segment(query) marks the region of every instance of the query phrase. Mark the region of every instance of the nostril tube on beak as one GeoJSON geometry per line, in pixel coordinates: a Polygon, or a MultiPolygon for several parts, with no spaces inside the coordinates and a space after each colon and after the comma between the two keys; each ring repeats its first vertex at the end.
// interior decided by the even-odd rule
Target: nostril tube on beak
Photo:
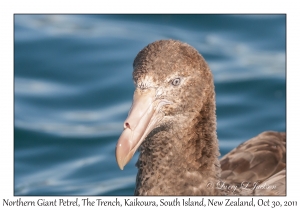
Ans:
{"type": "Polygon", "coordinates": [[[130,125],[127,121],[126,123],[125,121],[124,126],[125,129],[128,128],[130,129],[130,125]]]}

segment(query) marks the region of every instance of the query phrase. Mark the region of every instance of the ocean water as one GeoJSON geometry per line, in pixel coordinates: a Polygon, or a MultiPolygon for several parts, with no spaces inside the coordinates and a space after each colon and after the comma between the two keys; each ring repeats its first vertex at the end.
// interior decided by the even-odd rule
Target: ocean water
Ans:
{"type": "Polygon", "coordinates": [[[115,145],[123,129],[122,125],[130,107],[134,88],[132,80],[132,63],[137,53],[149,43],[162,39],[177,39],[192,45],[204,56],[214,75],[217,105],[217,130],[221,154],[225,154],[242,142],[266,130],[286,131],[286,15],[281,15],[14,15],[14,195],[133,195],[135,184],[137,153],[123,171],[118,168],[115,158],[115,145]]]}

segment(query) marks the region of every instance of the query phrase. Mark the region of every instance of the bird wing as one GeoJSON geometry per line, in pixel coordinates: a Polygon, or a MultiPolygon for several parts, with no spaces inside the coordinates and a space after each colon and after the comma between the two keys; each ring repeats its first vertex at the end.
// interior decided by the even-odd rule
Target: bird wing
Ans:
{"type": "Polygon", "coordinates": [[[241,190],[240,194],[267,195],[285,195],[286,191],[285,189],[286,169],[286,134],[282,132],[267,131],[262,133],[255,137],[243,143],[223,157],[220,161],[222,171],[221,172],[221,180],[228,185],[237,185],[241,190]]]}

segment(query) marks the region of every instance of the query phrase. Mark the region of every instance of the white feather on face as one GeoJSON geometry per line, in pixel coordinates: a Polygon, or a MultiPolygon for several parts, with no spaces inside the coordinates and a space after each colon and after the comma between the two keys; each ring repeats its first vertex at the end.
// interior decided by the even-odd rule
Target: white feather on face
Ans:
{"type": "Polygon", "coordinates": [[[140,80],[136,83],[136,87],[142,89],[154,88],[158,86],[156,84],[153,80],[153,77],[152,77],[148,75],[143,76],[145,77],[138,79],[140,80]]]}

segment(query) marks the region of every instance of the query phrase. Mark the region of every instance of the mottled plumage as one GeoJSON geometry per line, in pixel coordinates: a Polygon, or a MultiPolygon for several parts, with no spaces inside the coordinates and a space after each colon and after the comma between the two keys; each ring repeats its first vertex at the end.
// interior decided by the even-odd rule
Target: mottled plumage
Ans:
{"type": "Polygon", "coordinates": [[[244,143],[219,160],[219,150],[216,132],[215,95],[212,73],[204,59],[197,50],[187,44],[173,40],[161,40],[150,44],[138,53],[134,61],[133,79],[136,86],[133,105],[124,124],[124,130],[118,142],[116,149],[116,155],[119,166],[123,169],[138,147],[140,154],[137,164],[138,170],[136,181],[135,195],[229,195],[238,194],[242,195],[263,194],[285,194],[285,134],[274,132],[266,132],[244,143]],[[256,188],[257,184],[267,180],[274,185],[278,184],[278,190],[264,190],[256,188]]]}

